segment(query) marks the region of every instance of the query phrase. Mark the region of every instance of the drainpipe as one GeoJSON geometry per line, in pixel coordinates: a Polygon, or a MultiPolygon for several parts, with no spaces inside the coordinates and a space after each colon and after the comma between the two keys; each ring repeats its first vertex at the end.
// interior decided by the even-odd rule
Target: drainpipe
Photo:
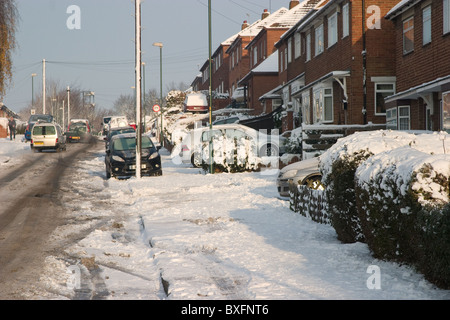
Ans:
{"type": "Polygon", "coordinates": [[[366,38],[365,21],[365,0],[362,0],[362,31],[363,49],[362,53],[363,61],[363,111],[362,109],[363,117],[363,125],[367,124],[367,108],[366,110],[367,102],[367,68],[366,70],[367,64],[366,38]]]}

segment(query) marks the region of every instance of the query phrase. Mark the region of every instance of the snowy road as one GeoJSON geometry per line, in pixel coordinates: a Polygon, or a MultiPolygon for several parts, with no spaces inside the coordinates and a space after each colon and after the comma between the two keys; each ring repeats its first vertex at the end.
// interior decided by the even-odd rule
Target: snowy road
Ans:
{"type": "Polygon", "coordinates": [[[60,244],[60,249],[47,256],[38,282],[22,291],[24,299],[98,299],[235,300],[364,299],[450,299],[449,290],[439,290],[410,268],[372,258],[366,244],[342,244],[336,238],[336,234],[330,226],[317,224],[291,211],[288,202],[278,199],[275,184],[276,176],[256,173],[204,175],[200,170],[173,163],[167,151],[163,149],[163,176],[121,181],[113,179],[105,181],[103,145],[99,144],[65,179],[60,191],[68,224],[56,229],[49,241],[60,244]]]}

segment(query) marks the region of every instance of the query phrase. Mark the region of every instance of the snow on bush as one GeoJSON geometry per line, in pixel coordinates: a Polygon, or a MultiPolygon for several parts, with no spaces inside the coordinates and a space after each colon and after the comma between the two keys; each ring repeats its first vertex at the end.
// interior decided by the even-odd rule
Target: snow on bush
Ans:
{"type": "MultiPolygon", "coordinates": [[[[226,136],[216,136],[212,138],[213,152],[213,166],[216,171],[232,173],[236,172],[251,171],[256,171],[259,167],[261,160],[257,155],[257,151],[256,144],[251,140],[243,137],[239,139],[235,138],[230,138],[226,136]]],[[[209,143],[206,143],[202,149],[203,169],[208,172],[210,165],[209,143]]]]}

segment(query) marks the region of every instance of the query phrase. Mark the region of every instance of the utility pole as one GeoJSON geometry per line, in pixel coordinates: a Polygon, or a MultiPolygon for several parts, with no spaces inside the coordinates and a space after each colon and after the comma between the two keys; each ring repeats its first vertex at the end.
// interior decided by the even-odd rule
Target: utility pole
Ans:
{"type": "Polygon", "coordinates": [[[209,150],[210,166],[210,174],[214,174],[213,163],[213,138],[212,131],[213,127],[212,122],[212,59],[212,30],[211,23],[212,25],[211,4],[211,0],[208,0],[208,27],[209,33],[208,31],[209,45],[209,111],[210,133],[209,150]]]}
{"type": "Polygon", "coordinates": [[[47,113],[46,112],[46,61],[47,60],[43,59],[43,114],[47,113]]]}
{"type": "Polygon", "coordinates": [[[135,32],[136,40],[135,42],[136,46],[135,50],[136,56],[136,62],[135,66],[136,80],[135,86],[136,94],[136,121],[137,125],[136,140],[136,176],[139,180],[141,177],[141,160],[142,150],[141,146],[142,134],[142,129],[141,112],[142,108],[141,91],[142,90],[141,83],[141,68],[142,64],[141,59],[141,0],[135,0],[135,12],[136,10],[135,19],[136,19],[135,24],[136,29],[135,32]]]}
{"type": "Polygon", "coordinates": [[[67,121],[68,120],[67,122],[69,126],[70,120],[70,88],[71,87],[67,86],[67,93],[68,107],[67,105],[68,111],[67,121]]]}

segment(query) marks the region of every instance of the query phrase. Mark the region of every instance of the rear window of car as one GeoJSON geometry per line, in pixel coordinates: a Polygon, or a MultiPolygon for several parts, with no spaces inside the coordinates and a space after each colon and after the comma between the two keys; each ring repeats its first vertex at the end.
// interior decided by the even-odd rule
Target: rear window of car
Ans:
{"type": "MultiPolygon", "coordinates": [[[[136,150],[136,138],[134,137],[129,137],[131,138],[126,138],[116,139],[113,144],[113,149],[116,151],[136,150]]],[[[145,149],[154,147],[154,146],[151,140],[148,136],[143,136],[142,139],[142,148],[146,148],[145,149]]]]}
{"type": "Polygon", "coordinates": [[[55,135],[56,133],[56,128],[53,126],[34,126],[33,129],[33,134],[36,135],[55,135]]]}
{"type": "Polygon", "coordinates": [[[32,115],[29,120],[29,122],[38,122],[39,120],[45,122],[52,122],[53,118],[52,116],[48,115],[32,115]]]}

